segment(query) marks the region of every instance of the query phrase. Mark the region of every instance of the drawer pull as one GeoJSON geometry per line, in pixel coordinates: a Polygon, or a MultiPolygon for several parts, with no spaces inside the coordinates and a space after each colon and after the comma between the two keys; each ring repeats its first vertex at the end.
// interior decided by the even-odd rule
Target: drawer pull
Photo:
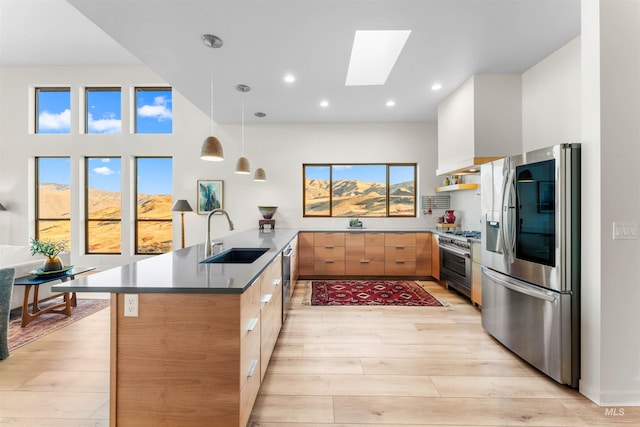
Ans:
{"type": "Polygon", "coordinates": [[[405,246],[403,245],[396,245],[396,247],[395,245],[396,249],[405,249],[405,246]]]}
{"type": "Polygon", "coordinates": [[[281,279],[279,277],[278,279],[274,279],[272,283],[272,284],[276,286],[280,284],[281,283],[281,279]]]}
{"type": "Polygon", "coordinates": [[[395,262],[399,264],[403,264],[406,262],[403,260],[396,260],[395,262]]]}
{"type": "Polygon", "coordinates": [[[335,247],[333,246],[324,246],[325,249],[332,249],[335,247]]]}
{"type": "Polygon", "coordinates": [[[253,359],[249,368],[247,375],[247,377],[252,377],[258,364],[258,359],[253,359]]]}
{"type": "Polygon", "coordinates": [[[267,303],[271,300],[272,296],[272,294],[267,294],[263,296],[262,301],[263,303],[267,303]]]}
{"type": "Polygon", "coordinates": [[[253,331],[258,322],[258,318],[256,317],[255,317],[251,319],[247,328],[247,331],[253,331]]]}
{"type": "Polygon", "coordinates": [[[332,260],[325,260],[325,263],[333,263],[336,261],[332,260]]]}
{"type": "Polygon", "coordinates": [[[360,263],[370,263],[370,260],[360,260],[360,263]]]}

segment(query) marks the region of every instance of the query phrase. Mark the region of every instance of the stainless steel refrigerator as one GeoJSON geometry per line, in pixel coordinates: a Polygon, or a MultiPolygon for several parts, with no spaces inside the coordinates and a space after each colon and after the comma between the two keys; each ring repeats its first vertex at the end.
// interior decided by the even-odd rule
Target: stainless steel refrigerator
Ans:
{"type": "Polygon", "coordinates": [[[560,383],[577,387],[580,374],[580,163],[581,152],[580,144],[562,144],[491,162],[481,166],[482,250],[482,323],[484,328],[501,343],[528,362],[560,383]]]}

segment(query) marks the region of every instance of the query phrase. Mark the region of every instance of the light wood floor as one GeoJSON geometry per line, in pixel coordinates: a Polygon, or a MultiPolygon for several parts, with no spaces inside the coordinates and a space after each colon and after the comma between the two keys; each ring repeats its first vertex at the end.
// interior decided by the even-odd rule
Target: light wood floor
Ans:
{"type": "MultiPolygon", "coordinates": [[[[294,306],[282,331],[249,423],[252,427],[468,426],[583,426],[640,425],[640,408],[602,408],[592,403],[577,392],[553,382],[504,349],[484,332],[480,323],[480,313],[468,301],[431,282],[424,284],[447,307],[312,307],[308,305],[309,282],[299,282],[294,298],[294,306]]],[[[14,351],[8,359],[0,362],[0,426],[96,427],[108,426],[109,313],[107,309],[14,351]]]]}

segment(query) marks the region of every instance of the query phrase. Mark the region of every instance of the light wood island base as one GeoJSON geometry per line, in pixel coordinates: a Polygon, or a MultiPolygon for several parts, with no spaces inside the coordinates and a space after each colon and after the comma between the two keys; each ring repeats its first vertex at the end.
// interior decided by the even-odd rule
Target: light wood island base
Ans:
{"type": "Polygon", "coordinates": [[[260,353],[259,296],[260,286],[253,286],[243,294],[165,294],[139,293],[139,317],[124,317],[124,294],[111,294],[111,337],[110,426],[165,426],[174,425],[207,426],[217,425],[232,426],[245,426],[260,386],[260,353]],[[257,318],[251,331],[240,326],[242,322],[250,323],[251,318],[257,318]]]}

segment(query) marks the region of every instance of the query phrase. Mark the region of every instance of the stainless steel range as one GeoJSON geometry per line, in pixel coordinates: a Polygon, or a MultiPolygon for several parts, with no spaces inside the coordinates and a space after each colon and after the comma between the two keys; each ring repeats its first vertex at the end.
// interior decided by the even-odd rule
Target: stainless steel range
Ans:
{"type": "Polygon", "coordinates": [[[440,265],[440,278],[446,282],[448,287],[451,287],[468,297],[471,297],[472,273],[471,244],[470,239],[480,239],[481,235],[480,231],[450,231],[439,235],[440,265]]]}

